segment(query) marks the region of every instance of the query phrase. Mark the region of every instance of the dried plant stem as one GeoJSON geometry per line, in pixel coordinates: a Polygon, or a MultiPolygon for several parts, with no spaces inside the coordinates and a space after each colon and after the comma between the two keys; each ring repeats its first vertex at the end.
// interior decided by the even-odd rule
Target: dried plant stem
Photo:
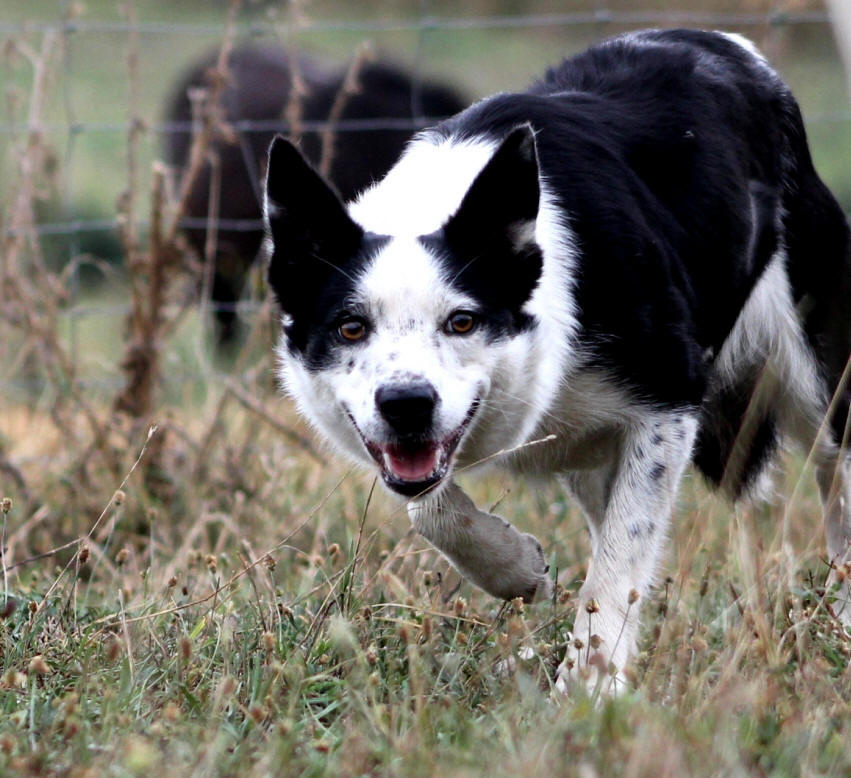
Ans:
{"type": "Polygon", "coordinates": [[[245,408],[255,414],[270,426],[300,448],[318,463],[326,466],[327,462],[316,450],[310,440],[301,435],[276,417],[256,398],[252,396],[232,380],[228,380],[225,390],[245,408]]]}
{"type": "MultiPolygon", "coordinates": [[[[166,306],[176,270],[181,267],[178,235],[179,225],[192,192],[192,187],[207,158],[211,142],[222,129],[221,96],[227,80],[227,64],[234,38],[236,14],[241,4],[240,0],[231,0],[222,45],[217,62],[211,97],[205,110],[203,128],[193,139],[188,168],[183,178],[176,207],[170,210],[166,190],[164,169],[158,165],[153,169],[151,207],[151,238],[147,251],[140,251],[133,207],[137,190],[136,148],[141,127],[135,105],[138,88],[138,41],[133,33],[129,39],[128,71],[131,84],[130,133],[128,140],[128,189],[121,202],[121,237],[127,256],[131,279],[131,306],[128,343],[121,365],[127,377],[127,383],[114,400],[113,407],[137,419],[148,419],[153,408],[154,392],[160,373],[160,355],[164,333],[170,330],[166,306]],[[165,212],[172,211],[170,220],[166,221],[165,212]]],[[[125,9],[132,23],[136,17],[131,3],[125,9]]],[[[208,236],[215,236],[214,230],[208,230],[208,236]]]]}
{"type": "Polygon", "coordinates": [[[321,150],[319,170],[324,176],[329,176],[334,161],[336,131],[335,126],[341,119],[346,106],[351,97],[360,91],[359,76],[363,65],[372,59],[374,55],[369,44],[365,42],[359,45],[353,60],[349,66],[342,84],[335,97],[329,112],[327,124],[321,135],[321,150]]]}

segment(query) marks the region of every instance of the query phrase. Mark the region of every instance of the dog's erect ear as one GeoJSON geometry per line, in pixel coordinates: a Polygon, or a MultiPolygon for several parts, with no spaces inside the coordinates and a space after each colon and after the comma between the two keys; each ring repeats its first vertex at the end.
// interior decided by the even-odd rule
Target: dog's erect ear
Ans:
{"type": "Polygon", "coordinates": [[[349,216],[343,203],[331,187],[304,157],[294,144],[278,135],[269,148],[264,209],[272,245],[268,276],[269,282],[285,311],[292,312],[293,302],[305,294],[307,282],[327,277],[329,265],[340,265],[358,249],[364,232],[349,216]]]}
{"type": "Polygon", "coordinates": [[[533,130],[528,124],[512,131],[504,140],[471,185],[456,212],[444,226],[444,234],[449,244],[465,254],[468,247],[480,251],[489,244],[500,246],[507,245],[519,249],[526,243],[534,241],[535,225],[539,207],[540,192],[538,163],[533,130]]]}
{"type": "Polygon", "coordinates": [[[469,188],[456,212],[443,227],[443,235],[447,245],[459,265],[454,282],[473,290],[493,305],[519,313],[538,283],[543,268],[543,256],[534,236],[540,198],[539,169],[533,129],[528,124],[510,132],[469,188]]]}

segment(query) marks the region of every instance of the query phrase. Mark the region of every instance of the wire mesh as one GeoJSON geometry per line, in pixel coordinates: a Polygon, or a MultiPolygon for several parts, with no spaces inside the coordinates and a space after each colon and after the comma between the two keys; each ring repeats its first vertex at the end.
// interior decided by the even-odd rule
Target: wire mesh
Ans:
{"type": "MultiPolygon", "coordinates": [[[[36,131],[56,148],[62,172],[56,206],[41,216],[31,232],[41,240],[61,240],[61,251],[69,261],[83,253],[91,236],[114,236],[120,219],[107,213],[86,214],[87,204],[80,201],[76,179],[93,171],[81,169],[91,164],[92,153],[87,144],[104,149],[105,166],[119,159],[139,119],[124,109],[124,116],[93,117],[87,107],[92,67],[104,38],[117,37],[121,42],[138,35],[142,48],[154,41],[160,50],[187,50],[174,56],[171,78],[158,71],[158,82],[143,85],[152,95],[143,115],[147,160],[160,156],[163,138],[170,134],[192,132],[192,122],[164,121],[160,111],[162,101],[194,50],[216,42],[223,34],[224,12],[221,21],[136,20],[85,17],[19,21],[0,18],[0,39],[34,41],[57,35],[63,43],[58,105],[36,126],[19,117],[0,119],[0,149],[14,139],[36,131]]],[[[265,21],[252,16],[237,21],[238,38],[251,41],[270,41],[291,47],[310,46],[312,36],[322,40],[343,35],[337,42],[339,57],[356,37],[403,34],[412,36],[408,60],[415,79],[432,69],[439,57],[442,42],[449,34],[515,31],[525,36],[531,61],[541,33],[566,37],[565,55],[582,47],[586,41],[629,28],[673,25],[725,29],[758,35],[762,44],[768,41],[772,61],[784,74],[784,45],[770,46],[773,39],[802,36],[817,39],[824,48],[817,56],[829,61],[841,79],[839,59],[832,47],[828,14],[822,10],[789,10],[718,12],[678,8],[639,10],[614,9],[590,0],[586,9],[557,12],[515,14],[481,13],[452,16],[437,13],[430,2],[420,2],[417,14],[390,18],[305,18],[265,21]]],[[[114,320],[126,313],[124,301],[88,295],[84,278],[77,269],[68,276],[68,300],[60,315],[67,320],[75,360],[83,326],[99,316],[114,320]]],[[[812,105],[804,114],[809,129],[819,134],[851,136],[851,109],[846,102],[812,105]]],[[[368,133],[386,129],[414,129],[416,119],[383,118],[341,120],[334,124],[335,131],[368,133]]],[[[289,130],[285,120],[242,119],[232,124],[239,134],[289,130]]],[[[260,224],[255,219],[219,219],[217,227],[238,232],[256,230],[260,224]]],[[[323,132],[330,127],[326,121],[303,121],[301,130],[323,132]]],[[[143,241],[151,223],[141,213],[134,223],[143,241]]],[[[530,62],[528,69],[516,75],[521,81],[534,79],[540,68],[530,62]]],[[[204,228],[208,220],[183,218],[184,228],[204,228]]],[[[0,221],[4,240],[22,230],[0,221]]],[[[255,305],[250,300],[237,306],[244,315],[255,305]]],[[[82,383],[104,379],[82,375],[82,383]]],[[[851,168],[842,173],[851,180],[851,168]]]]}

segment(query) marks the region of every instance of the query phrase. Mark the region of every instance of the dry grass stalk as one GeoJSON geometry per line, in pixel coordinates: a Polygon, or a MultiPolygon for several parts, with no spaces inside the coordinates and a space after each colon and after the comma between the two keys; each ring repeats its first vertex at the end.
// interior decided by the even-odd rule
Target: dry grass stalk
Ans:
{"type": "MultiPolygon", "coordinates": [[[[135,172],[135,153],[140,125],[135,104],[136,87],[131,87],[130,134],[128,140],[128,189],[120,204],[122,242],[127,256],[131,282],[131,307],[128,342],[121,366],[127,376],[127,384],[114,400],[114,408],[138,419],[148,419],[154,407],[154,391],[160,376],[160,359],[163,333],[171,327],[165,310],[175,277],[182,267],[179,234],[180,221],[185,212],[194,182],[207,158],[211,143],[218,133],[226,132],[220,99],[227,81],[227,65],[235,34],[235,19],[241,4],[240,0],[230,0],[225,32],[216,67],[212,90],[203,113],[203,127],[193,136],[188,167],[182,180],[176,205],[167,202],[164,171],[158,166],[154,168],[151,203],[151,238],[146,252],[139,249],[133,208],[138,184],[135,172]]],[[[137,40],[132,33],[129,41],[128,72],[131,85],[138,83],[137,40]]],[[[128,4],[127,12],[132,24],[135,15],[132,4],[128,4]]],[[[215,229],[209,229],[208,236],[215,236],[215,229]]]]}
{"type": "Polygon", "coordinates": [[[43,35],[40,51],[36,51],[22,42],[17,43],[17,49],[32,68],[33,78],[28,112],[26,138],[18,138],[17,177],[11,189],[16,194],[7,214],[7,228],[4,234],[1,282],[3,323],[22,340],[18,364],[27,372],[35,373],[37,367],[43,369],[50,385],[56,388],[51,409],[51,418],[68,442],[69,450],[99,452],[105,464],[115,474],[120,470],[115,453],[108,441],[107,426],[79,386],[75,362],[59,334],[59,313],[68,296],[64,284],[45,264],[36,227],[36,203],[45,197],[45,180],[50,180],[55,158],[41,131],[42,119],[56,64],[61,58],[63,40],[56,32],[48,32],[43,35]],[[89,446],[82,444],[77,419],[80,415],[86,422],[93,440],[89,446]]]}
{"type": "Polygon", "coordinates": [[[355,55],[347,70],[342,84],[335,97],[329,112],[327,123],[321,134],[321,150],[319,170],[325,177],[329,176],[333,164],[335,151],[336,126],[341,118],[346,105],[353,95],[358,94],[361,88],[359,81],[360,73],[363,66],[374,59],[374,53],[369,43],[365,42],[360,44],[356,51],[355,55]]]}

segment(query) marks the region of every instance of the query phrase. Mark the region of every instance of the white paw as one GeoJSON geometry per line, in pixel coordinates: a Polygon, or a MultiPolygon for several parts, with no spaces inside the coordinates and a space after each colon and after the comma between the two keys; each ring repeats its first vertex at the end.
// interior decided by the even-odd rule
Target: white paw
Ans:
{"type": "Polygon", "coordinates": [[[615,696],[627,689],[627,680],[623,673],[615,667],[600,645],[596,648],[586,645],[584,641],[571,635],[564,658],[556,670],[555,691],[558,696],[569,696],[578,689],[583,689],[588,696],[602,695],[615,696]]]}

